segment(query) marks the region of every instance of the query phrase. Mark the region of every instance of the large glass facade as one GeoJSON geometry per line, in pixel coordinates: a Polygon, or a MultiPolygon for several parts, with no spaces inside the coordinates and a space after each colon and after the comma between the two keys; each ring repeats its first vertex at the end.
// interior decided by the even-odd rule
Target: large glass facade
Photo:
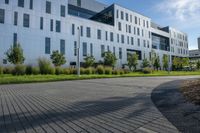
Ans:
{"type": "Polygon", "coordinates": [[[152,48],[154,49],[158,49],[166,51],[170,51],[169,40],[169,38],[159,35],[152,33],[152,48]]]}
{"type": "Polygon", "coordinates": [[[99,13],[98,13],[89,19],[96,21],[107,24],[112,25],[114,25],[114,5],[111,5],[111,6],[105,9],[99,13]]]}

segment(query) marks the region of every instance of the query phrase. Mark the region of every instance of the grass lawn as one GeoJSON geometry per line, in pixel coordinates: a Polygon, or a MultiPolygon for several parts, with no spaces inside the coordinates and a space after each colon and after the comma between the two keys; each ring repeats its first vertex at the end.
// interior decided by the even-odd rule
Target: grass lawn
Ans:
{"type": "Polygon", "coordinates": [[[140,72],[135,72],[127,74],[121,75],[82,75],[79,77],[75,75],[30,75],[20,76],[4,75],[0,75],[0,84],[14,84],[25,83],[42,82],[58,81],[75,80],[91,79],[100,78],[109,78],[126,77],[143,77],[160,76],[178,76],[195,75],[200,75],[200,71],[190,72],[182,72],[184,71],[179,72],[173,71],[175,72],[170,72],[170,74],[167,73],[169,72],[163,71],[157,71],[151,74],[144,74],[140,72]]]}

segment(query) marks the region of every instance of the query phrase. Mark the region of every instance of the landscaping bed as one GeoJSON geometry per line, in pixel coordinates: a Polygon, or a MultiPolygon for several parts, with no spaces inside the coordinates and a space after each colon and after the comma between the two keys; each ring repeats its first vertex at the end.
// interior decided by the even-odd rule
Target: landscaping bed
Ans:
{"type": "Polygon", "coordinates": [[[195,104],[200,105],[200,80],[193,80],[191,81],[186,81],[181,89],[181,91],[188,101],[189,101],[195,104]]]}

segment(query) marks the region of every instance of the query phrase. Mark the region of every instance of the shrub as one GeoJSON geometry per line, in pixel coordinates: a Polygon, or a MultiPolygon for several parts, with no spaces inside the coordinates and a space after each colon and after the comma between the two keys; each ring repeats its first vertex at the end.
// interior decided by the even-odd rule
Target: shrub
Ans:
{"type": "Polygon", "coordinates": [[[40,74],[40,70],[39,67],[32,67],[32,74],[36,75],[40,74]]]}
{"type": "Polygon", "coordinates": [[[116,69],[115,71],[114,69],[112,73],[115,75],[120,75],[120,70],[116,69]]]}
{"type": "Polygon", "coordinates": [[[7,66],[9,67],[4,67],[3,72],[5,74],[12,74],[14,68],[12,67],[11,67],[7,66]]]}
{"type": "Polygon", "coordinates": [[[56,67],[55,70],[55,74],[57,75],[64,74],[64,69],[60,67],[56,67]]]}
{"type": "Polygon", "coordinates": [[[153,72],[153,70],[151,68],[147,67],[145,68],[143,68],[142,71],[144,74],[149,74],[153,72]]]}
{"type": "Polygon", "coordinates": [[[122,69],[124,70],[124,74],[127,74],[131,72],[127,69],[122,69]]]}
{"type": "Polygon", "coordinates": [[[70,74],[77,74],[77,69],[75,68],[70,68],[70,74]]]}
{"type": "Polygon", "coordinates": [[[0,75],[4,74],[3,73],[3,67],[0,66],[0,75]]]}
{"type": "Polygon", "coordinates": [[[85,69],[85,74],[91,75],[89,74],[95,74],[93,72],[93,68],[91,67],[89,67],[85,69]]]}
{"type": "Polygon", "coordinates": [[[105,74],[105,71],[103,66],[102,65],[98,65],[100,66],[97,66],[96,71],[98,74],[105,74]]]}
{"type": "Polygon", "coordinates": [[[124,73],[126,72],[122,69],[118,70],[120,71],[120,75],[126,74],[124,73]]]}
{"type": "Polygon", "coordinates": [[[112,68],[110,67],[105,67],[105,74],[110,75],[112,74],[112,68]]]}
{"type": "Polygon", "coordinates": [[[68,75],[72,74],[70,68],[64,68],[63,70],[63,74],[68,75]]]}
{"type": "Polygon", "coordinates": [[[26,75],[32,75],[33,74],[32,70],[32,66],[30,65],[29,64],[26,68],[26,75]]]}
{"type": "Polygon", "coordinates": [[[22,65],[16,65],[12,73],[14,75],[25,75],[26,73],[26,66],[22,65]]]}
{"type": "Polygon", "coordinates": [[[85,74],[85,68],[82,68],[81,66],[80,70],[80,74],[85,74]]]}
{"type": "Polygon", "coordinates": [[[43,74],[55,74],[55,69],[51,66],[51,62],[48,60],[44,58],[40,58],[38,61],[38,64],[40,69],[40,73],[43,74]]]}

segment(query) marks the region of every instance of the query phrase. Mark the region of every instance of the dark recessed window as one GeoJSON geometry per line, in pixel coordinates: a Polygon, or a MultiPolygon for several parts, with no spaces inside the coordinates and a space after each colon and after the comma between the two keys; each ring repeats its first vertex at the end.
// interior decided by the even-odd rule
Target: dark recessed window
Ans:
{"type": "Polygon", "coordinates": [[[77,0],[77,6],[81,7],[81,0],[77,0]]]}
{"type": "Polygon", "coordinates": [[[32,11],[33,7],[33,0],[30,0],[30,4],[29,7],[32,11]]]}
{"type": "Polygon", "coordinates": [[[18,0],[18,6],[20,7],[24,7],[24,0],[18,0]]]}
{"type": "Polygon", "coordinates": [[[14,33],[13,36],[13,45],[16,45],[17,43],[17,33],[14,33]]]}
{"type": "Polygon", "coordinates": [[[51,19],[50,22],[50,31],[53,31],[53,19],[51,19]]]}
{"type": "Polygon", "coordinates": [[[4,23],[5,19],[5,10],[4,9],[0,9],[0,23],[4,23]]]}
{"type": "Polygon", "coordinates": [[[83,56],[87,56],[87,43],[85,42],[83,42],[83,56]]]}
{"type": "Polygon", "coordinates": [[[114,37],[113,32],[110,32],[110,41],[113,42],[114,41],[114,37]]]}
{"type": "Polygon", "coordinates": [[[77,43],[78,42],[74,41],[74,56],[77,56],[77,43]]]}
{"type": "Polygon", "coordinates": [[[14,25],[17,26],[18,22],[18,12],[14,12],[14,25]]]}
{"type": "Polygon", "coordinates": [[[61,32],[61,22],[60,21],[56,21],[56,32],[61,32]]]}
{"type": "Polygon", "coordinates": [[[101,39],[101,30],[97,30],[97,39],[101,39]]]}
{"type": "Polygon", "coordinates": [[[51,39],[47,37],[45,39],[45,54],[50,54],[51,48],[51,39]]]}
{"type": "Polygon", "coordinates": [[[105,46],[103,45],[101,45],[101,56],[102,58],[105,51],[105,46]]]}
{"type": "Polygon", "coordinates": [[[43,30],[43,17],[40,17],[40,29],[43,30]]]}
{"type": "Polygon", "coordinates": [[[63,5],[61,5],[60,10],[62,18],[63,17],[65,17],[66,7],[63,5]]]}
{"type": "Polygon", "coordinates": [[[61,54],[65,54],[65,40],[60,40],[60,52],[61,54]]]}
{"type": "Polygon", "coordinates": [[[91,37],[91,28],[89,27],[86,28],[87,37],[91,37]]]}
{"type": "Polygon", "coordinates": [[[7,60],[5,59],[3,59],[3,64],[7,64],[7,60]]]}
{"type": "Polygon", "coordinates": [[[5,0],[5,4],[9,4],[9,0],[5,0]]]}
{"type": "Polygon", "coordinates": [[[29,14],[24,14],[23,19],[23,26],[28,28],[29,26],[30,21],[29,14]]]}
{"type": "Polygon", "coordinates": [[[51,2],[47,1],[46,2],[46,13],[52,14],[51,13],[51,2]]]}
{"type": "Polygon", "coordinates": [[[122,48],[119,48],[119,59],[122,59],[122,48]]]}
{"type": "Polygon", "coordinates": [[[90,56],[93,56],[93,44],[91,42],[90,47],[90,56]]]}
{"type": "Polygon", "coordinates": [[[72,35],[75,35],[75,24],[72,24],[72,35]]]}

